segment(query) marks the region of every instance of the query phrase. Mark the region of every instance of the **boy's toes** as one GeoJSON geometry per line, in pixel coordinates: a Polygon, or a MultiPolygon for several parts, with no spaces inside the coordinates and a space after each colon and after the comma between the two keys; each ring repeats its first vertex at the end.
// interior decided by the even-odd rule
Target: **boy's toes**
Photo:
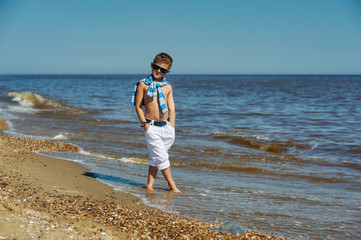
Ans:
{"type": "Polygon", "coordinates": [[[181,193],[181,191],[177,188],[175,189],[171,189],[170,192],[173,193],[181,193]]]}

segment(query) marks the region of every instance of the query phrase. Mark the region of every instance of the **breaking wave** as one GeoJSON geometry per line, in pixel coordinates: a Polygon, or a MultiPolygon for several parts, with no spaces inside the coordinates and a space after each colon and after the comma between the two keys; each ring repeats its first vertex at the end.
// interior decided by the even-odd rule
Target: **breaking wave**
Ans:
{"type": "Polygon", "coordinates": [[[20,106],[27,108],[31,108],[43,110],[67,111],[71,111],[73,113],[82,114],[86,114],[87,112],[86,110],[77,108],[75,107],[68,106],[60,100],[56,100],[54,99],[48,98],[40,94],[34,93],[27,91],[28,92],[23,92],[9,91],[8,95],[13,97],[12,101],[18,102],[20,106]]]}

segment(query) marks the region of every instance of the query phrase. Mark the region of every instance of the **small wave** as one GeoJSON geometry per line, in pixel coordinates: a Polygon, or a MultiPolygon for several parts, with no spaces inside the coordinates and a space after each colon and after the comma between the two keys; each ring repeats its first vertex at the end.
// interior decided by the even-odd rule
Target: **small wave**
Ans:
{"type": "Polygon", "coordinates": [[[105,159],[119,161],[125,163],[129,163],[145,165],[149,164],[147,159],[134,158],[130,157],[130,158],[125,157],[119,158],[115,158],[110,156],[97,153],[86,151],[83,149],[81,147],[79,153],[83,155],[84,155],[100,159],[105,159]]]}
{"type": "Polygon", "coordinates": [[[269,139],[266,137],[253,134],[252,135],[246,134],[243,135],[215,133],[212,137],[217,139],[224,140],[232,144],[260,150],[272,153],[282,154],[288,152],[288,153],[299,150],[303,151],[308,150],[312,150],[318,146],[311,146],[307,144],[301,143],[297,141],[282,141],[273,139],[269,139]]]}
{"type": "Polygon", "coordinates": [[[98,153],[89,152],[84,150],[85,149],[80,148],[80,149],[79,153],[85,155],[97,158],[103,159],[107,159],[116,160],[115,158],[108,156],[103,155],[98,153]]]}
{"type": "Polygon", "coordinates": [[[128,163],[139,164],[146,165],[148,164],[148,160],[147,159],[131,158],[124,158],[124,157],[120,159],[121,162],[128,163]]]}
{"type": "Polygon", "coordinates": [[[58,135],[53,138],[56,139],[60,139],[64,140],[68,138],[62,134],[58,134],[58,135]]]}
{"type": "Polygon", "coordinates": [[[279,143],[269,143],[263,142],[259,140],[246,139],[241,136],[220,135],[215,135],[214,138],[218,139],[222,139],[226,140],[231,143],[237,145],[241,145],[265,151],[275,153],[283,153],[287,151],[287,147],[279,143]]]}
{"type": "Polygon", "coordinates": [[[188,130],[180,129],[182,130],[177,130],[178,132],[183,133],[188,133],[186,134],[192,133],[196,133],[199,131],[195,130],[188,130]]]}

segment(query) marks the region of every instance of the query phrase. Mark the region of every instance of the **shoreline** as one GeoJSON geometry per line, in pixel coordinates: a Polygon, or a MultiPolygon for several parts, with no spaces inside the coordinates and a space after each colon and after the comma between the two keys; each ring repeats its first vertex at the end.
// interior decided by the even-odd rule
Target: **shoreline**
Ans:
{"type": "Polygon", "coordinates": [[[57,239],[213,239],[285,239],[248,231],[243,235],[220,234],[211,229],[219,227],[215,224],[207,223],[164,212],[142,204],[139,198],[127,193],[116,191],[111,187],[95,179],[88,169],[78,163],[34,153],[33,151],[48,151],[77,152],[78,148],[73,145],[56,141],[30,139],[8,136],[1,133],[8,128],[6,121],[0,118],[0,239],[23,239],[34,238],[57,239]]]}

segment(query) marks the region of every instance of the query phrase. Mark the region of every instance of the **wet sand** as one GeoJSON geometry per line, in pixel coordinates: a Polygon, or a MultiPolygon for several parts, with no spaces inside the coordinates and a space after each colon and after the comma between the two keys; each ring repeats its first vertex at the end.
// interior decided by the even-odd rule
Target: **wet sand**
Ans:
{"type": "MultiPolygon", "coordinates": [[[[115,191],[110,187],[97,181],[87,169],[73,162],[36,154],[32,151],[50,151],[77,152],[78,148],[70,144],[60,142],[12,137],[0,133],[0,239],[138,239],[284,239],[256,233],[245,230],[246,234],[240,235],[220,234],[211,229],[219,227],[215,224],[206,223],[172,214],[166,213],[142,204],[139,199],[129,194],[115,191]]],[[[8,128],[6,122],[0,118],[0,131],[8,128]]]]}

